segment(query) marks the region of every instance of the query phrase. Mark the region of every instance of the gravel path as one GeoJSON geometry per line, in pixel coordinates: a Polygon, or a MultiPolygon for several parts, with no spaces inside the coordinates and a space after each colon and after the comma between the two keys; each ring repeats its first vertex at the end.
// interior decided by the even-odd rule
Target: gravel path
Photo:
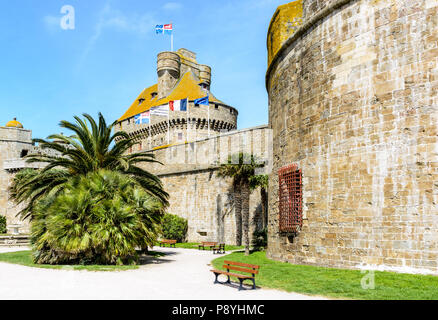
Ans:
{"type": "MultiPolygon", "coordinates": [[[[209,271],[211,267],[207,265],[215,258],[211,252],[206,251],[154,247],[155,251],[163,252],[167,255],[156,259],[151,258],[137,270],[114,272],[96,272],[46,269],[33,268],[5,263],[0,263],[0,299],[53,299],[57,300],[72,299],[122,299],[161,300],[222,300],[303,300],[324,299],[319,297],[312,297],[299,294],[280,291],[263,289],[238,291],[236,283],[232,286],[218,284],[214,285],[214,275],[209,271]]],[[[24,248],[0,248],[0,252],[8,252],[22,250],[24,248]]]]}

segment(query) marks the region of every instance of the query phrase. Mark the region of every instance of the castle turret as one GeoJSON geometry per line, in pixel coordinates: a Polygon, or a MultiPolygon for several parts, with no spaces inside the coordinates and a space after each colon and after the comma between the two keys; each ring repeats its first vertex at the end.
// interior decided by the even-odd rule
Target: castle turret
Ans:
{"type": "Polygon", "coordinates": [[[199,66],[200,74],[199,78],[200,80],[200,85],[208,90],[210,90],[211,78],[211,69],[209,66],[205,65],[201,65],[199,66]]]}
{"type": "Polygon", "coordinates": [[[157,63],[158,85],[158,98],[160,99],[168,95],[175,86],[180,77],[180,68],[181,64],[180,57],[177,53],[171,52],[163,52],[158,54],[157,63]]]}

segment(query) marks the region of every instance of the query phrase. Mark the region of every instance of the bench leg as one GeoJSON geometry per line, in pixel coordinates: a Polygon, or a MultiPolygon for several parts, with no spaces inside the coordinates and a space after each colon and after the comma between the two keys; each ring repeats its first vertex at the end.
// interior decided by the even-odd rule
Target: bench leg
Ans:
{"type": "Polygon", "coordinates": [[[255,291],[256,288],[255,279],[254,278],[252,279],[253,283],[253,288],[255,291]]]}
{"type": "Polygon", "coordinates": [[[218,278],[219,274],[217,273],[215,273],[215,280],[214,284],[215,284],[219,283],[218,278]]]}
{"type": "Polygon", "coordinates": [[[238,290],[240,291],[243,290],[243,281],[244,279],[239,278],[240,285],[238,290]]]}
{"type": "Polygon", "coordinates": [[[231,284],[231,281],[230,276],[226,276],[228,277],[227,283],[230,284],[231,284]]]}

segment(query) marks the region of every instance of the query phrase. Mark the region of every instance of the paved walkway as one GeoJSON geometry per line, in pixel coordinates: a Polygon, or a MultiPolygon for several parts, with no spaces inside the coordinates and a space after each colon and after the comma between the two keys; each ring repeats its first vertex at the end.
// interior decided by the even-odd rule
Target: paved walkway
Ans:
{"type": "MultiPolygon", "coordinates": [[[[310,300],[322,298],[274,290],[261,289],[238,291],[236,285],[231,286],[218,284],[213,284],[214,276],[210,271],[211,267],[207,264],[215,257],[211,252],[205,251],[154,247],[155,251],[163,252],[167,255],[156,259],[151,258],[137,270],[114,272],[97,272],[62,270],[32,268],[28,267],[4,263],[0,263],[0,299],[54,299],[58,300],[71,299],[122,299],[163,300],[222,300],[274,300],[310,300]]],[[[20,250],[16,248],[0,248],[0,252],[8,252],[20,250]]]]}

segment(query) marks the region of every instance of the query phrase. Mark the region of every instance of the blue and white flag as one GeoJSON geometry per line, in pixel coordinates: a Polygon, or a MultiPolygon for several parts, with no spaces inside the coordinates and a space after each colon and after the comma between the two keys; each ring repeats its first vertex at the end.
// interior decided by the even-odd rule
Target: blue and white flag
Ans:
{"type": "Polygon", "coordinates": [[[164,25],[157,25],[156,28],[156,34],[163,34],[164,25]]]}
{"type": "Polygon", "coordinates": [[[164,34],[171,35],[173,31],[173,25],[171,24],[167,24],[163,25],[156,25],[156,34],[164,34]]]}
{"type": "Polygon", "coordinates": [[[143,124],[149,124],[150,122],[150,112],[148,111],[146,112],[145,112],[135,116],[134,119],[136,125],[143,124]]]}
{"type": "Polygon", "coordinates": [[[208,107],[209,103],[209,96],[204,97],[199,99],[196,99],[194,102],[194,104],[203,105],[207,105],[208,107]]]}
{"type": "Polygon", "coordinates": [[[164,116],[168,116],[169,114],[169,105],[162,105],[164,106],[159,106],[151,108],[150,112],[151,115],[164,116]]]}

